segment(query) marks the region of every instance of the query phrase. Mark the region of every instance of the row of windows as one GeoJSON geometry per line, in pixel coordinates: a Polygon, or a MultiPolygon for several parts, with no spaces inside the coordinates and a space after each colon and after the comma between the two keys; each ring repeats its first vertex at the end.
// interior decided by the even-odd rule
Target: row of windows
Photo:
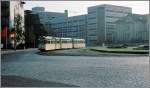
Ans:
{"type": "Polygon", "coordinates": [[[71,30],[59,30],[55,31],[58,33],[59,32],[68,32],[66,33],[71,32],[84,32],[84,30],[80,30],[76,29],[72,30],[74,29],[69,29],[71,30]]]}
{"type": "Polygon", "coordinates": [[[96,28],[90,28],[87,30],[96,30],[96,28]]]}
{"type": "Polygon", "coordinates": [[[96,34],[88,34],[88,36],[96,36],[96,34]]]}
{"type": "Polygon", "coordinates": [[[67,25],[69,26],[65,26],[59,27],[58,26],[53,28],[74,28],[72,27],[77,28],[85,28],[85,25],[74,25],[76,26],[70,25],[71,26],[67,25]]]}
{"type": "Polygon", "coordinates": [[[113,22],[107,22],[105,23],[112,24],[116,24],[113,22]]]}
{"type": "Polygon", "coordinates": [[[88,19],[96,19],[96,17],[88,17],[88,19]]]}
{"type": "MultiPolygon", "coordinates": [[[[65,40],[57,41],[53,40],[55,41],[46,41],[45,43],[53,44],[57,43],[61,43],[59,42],[64,43],[72,43],[72,40],[67,40],[69,41],[65,40]]],[[[85,41],[78,41],[79,43],[83,43],[85,41]]]]}
{"type": "Polygon", "coordinates": [[[72,41],[66,41],[62,40],[62,43],[72,43],[72,41]]]}
{"type": "Polygon", "coordinates": [[[87,24],[84,23],[80,23],[76,24],[68,24],[68,26],[83,26],[87,24]]]}
{"type": "Polygon", "coordinates": [[[106,27],[106,29],[110,31],[111,29],[113,31],[115,28],[106,27]]]}
{"type": "Polygon", "coordinates": [[[55,44],[55,41],[45,41],[45,43],[48,43],[55,44]]]}
{"type": "Polygon", "coordinates": [[[107,28],[114,28],[116,26],[114,25],[106,25],[107,28]]]}
{"type": "Polygon", "coordinates": [[[84,43],[86,41],[74,41],[74,43],[84,43]]]}
{"type": "Polygon", "coordinates": [[[119,18],[121,17],[111,16],[107,16],[105,17],[112,18],[119,18]]]}
{"type": "Polygon", "coordinates": [[[109,12],[121,13],[128,13],[130,12],[126,12],[122,10],[123,11],[119,11],[111,10],[105,10],[109,12]]]}
{"type": "Polygon", "coordinates": [[[75,22],[71,23],[66,24],[68,23],[60,23],[56,24],[58,23],[52,24],[53,27],[63,27],[68,25],[69,26],[73,26],[71,25],[78,26],[86,25],[86,24],[85,20],[84,22],[74,23],[75,22]]]}
{"type": "Polygon", "coordinates": [[[97,12],[95,11],[90,11],[92,12],[88,12],[88,14],[92,14],[97,12]]]}
{"type": "Polygon", "coordinates": [[[96,28],[96,25],[88,25],[87,27],[90,29],[96,28]]]}
{"type": "Polygon", "coordinates": [[[59,28],[72,28],[73,27],[78,28],[82,27],[80,28],[85,28],[85,25],[84,25],[80,24],[82,25],[78,25],[72,26],[74,25],[63,26],[59,27],[61,26],[53,26],[51,27],[56,29],[59,28]]]}
{"type": "Polygon", "coordinates": [[[88,23],[88,25],[96,25],[96,23],[88,23]]]}

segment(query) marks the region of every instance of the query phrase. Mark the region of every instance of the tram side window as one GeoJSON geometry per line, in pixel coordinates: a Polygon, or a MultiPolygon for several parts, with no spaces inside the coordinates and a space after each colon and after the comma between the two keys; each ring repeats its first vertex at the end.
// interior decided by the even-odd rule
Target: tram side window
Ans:
{"type": "Polygon", "coordinates": [[[51,43],[54,44],[55,44],[55,40],[52,40],[51,43]]]}
{"type": "Polygon", "coordinates": [[[75,40],[74,43],[77,44],[77,40],[75,40]]]}
{"type": "Polygon", "coordinates": [[[64,40],[64,43],[66,43],[66,40],[64,40]]]}
{"type": "Polygon", "coordinates": [[[64,43],[64,40],[62,40],[62,43],[64,43]]]}
{"type": "Polygon", "coordinates": [[[72,43],[72,40],[70,40],[69,43],[72,43]]]}
{"type": "Polygon", "coordinates": [[[49,44],[52,42],[48,41],[46,42],[49,44]]]}
{"type": "Polygon", "coordinates": [[[66,43],[67,43],[67,40],[64,40],[61,42],[66,43]]]}
{"type": "Polygon", "coordinates": [[[51,44],[53,44],[53,41],[51,39],[51,44]]]}
{"type": "Polygon", "coordinates": [[[58,44],[59,42],[59,40],[55,40],[57,41],[58,44]]]}
{"type": "Polygon", "coordinates": [[[80,43],[84,43],[84,40],[81,40],[80,43]]]}
{"type": "Polygon", "coordinates": [[[65,40],[64,43],[67,43],[67,40],[65,40]]]}
{"type": "Polygon", "coordinates": [[[81,41],[80,39],[79,43],[83,42],[81,41]]]}
{"type": "Polygon", "coordinates": [[[52,39],[51,44],[54,44],[54,41],[52,39]]]}

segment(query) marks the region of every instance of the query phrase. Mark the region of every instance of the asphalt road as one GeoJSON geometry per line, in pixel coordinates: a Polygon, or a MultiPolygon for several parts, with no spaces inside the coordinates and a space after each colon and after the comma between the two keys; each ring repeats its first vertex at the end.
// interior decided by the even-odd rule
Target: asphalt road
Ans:
{"type": "Polygon", "coordinates": [[[1,56],[1,68],[2,82],[2,86],[71,86],[92,87],[111,87],[117,88],[115,87],[128,88],[149,88],[149,60],[148,56],[115,56],[109,57],[105,56],[105,57],[74,56],[45,56],[36,54],[37,50],[33,49],[35,50],[29,50],[25,52],[19,52],[15,53],[3,54],[1,56]],[[40,85],[35,85],[35,84],[39,84],[40,85]],[[29,81],[28,83],[26,82],[29,81]]]}

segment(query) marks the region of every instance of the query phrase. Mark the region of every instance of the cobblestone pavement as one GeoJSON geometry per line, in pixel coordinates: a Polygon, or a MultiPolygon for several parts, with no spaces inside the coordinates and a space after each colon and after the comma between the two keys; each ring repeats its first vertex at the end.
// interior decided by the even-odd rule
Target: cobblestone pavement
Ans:
{"type": "MultiPolygon", "coordinates": [[[[30,50],[26,52],[19,52],[6,54],[2,54],[1,57],[1,74],[8,77],[10,76],[17,77],[15,76],[26,78],[35,79],[46,82],[58,83],[68,85],[72,85],[84,87],[108,87],[113,88],[111,87],[117,88],[115,87],[126,88],[149,88],[149,60],[148,56],[119,56],[103,56],[96,57],[92,56],[93,57],[85,56],[46,56],[37,54],[38,51],[34,49],[35,50],[30,50]]],[[[67,50],[63,50],[59,52],[65,52],[67,50]]],[[[53,85],[48,85],[51,86],[53,85]]]]}

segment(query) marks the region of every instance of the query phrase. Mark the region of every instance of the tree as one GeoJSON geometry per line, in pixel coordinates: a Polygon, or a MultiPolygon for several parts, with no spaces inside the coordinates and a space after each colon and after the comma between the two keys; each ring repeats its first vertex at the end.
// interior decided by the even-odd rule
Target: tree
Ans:
{"type": "Polygon", "coordinates": [[[25,36],[25,31],[24,33],[22,22],[23,24],[22,16],[19,14],[17,14],[14,19],[15,35],[14,41],[14,45],[15,51],[17,46],[17,45],[22,44],[24,44],[25,36]]]}

